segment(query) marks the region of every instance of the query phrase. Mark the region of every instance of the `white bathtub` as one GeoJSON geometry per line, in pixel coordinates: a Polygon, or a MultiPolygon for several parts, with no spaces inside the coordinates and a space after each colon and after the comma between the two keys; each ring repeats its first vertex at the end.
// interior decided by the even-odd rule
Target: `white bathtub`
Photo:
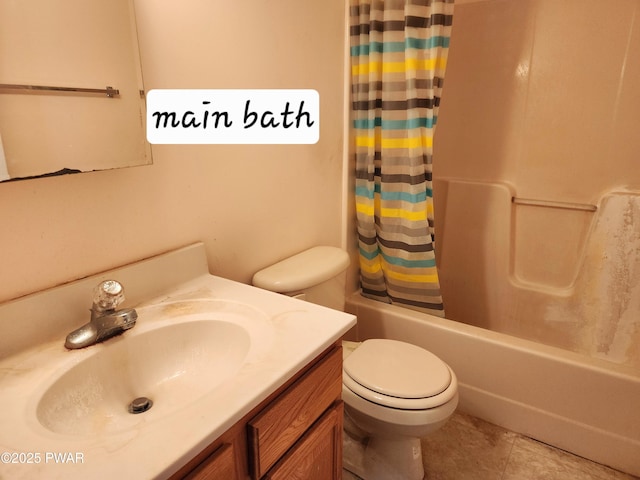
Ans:
{"type": "Polygon", "coordinates": [[[391,338],[413,343],[429,350],[447,362],[455,370],[460,386],[460,410],[511,430],[634,475],[640,475],[640,371],[526,340],[367,299],[357,293],[347,299],[346,310],[358,317],[357,333],[360,340],[371,338],[391,338]]]}

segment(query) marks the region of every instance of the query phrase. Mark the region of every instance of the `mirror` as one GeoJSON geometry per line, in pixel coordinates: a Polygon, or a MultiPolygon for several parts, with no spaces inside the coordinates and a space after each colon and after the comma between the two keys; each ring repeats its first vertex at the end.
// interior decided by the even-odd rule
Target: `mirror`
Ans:
{"type": "Polygon", "coordinates": [[[151,164],[151,150],[146,138],[144,89],[142,82],[133,0],[0,0],[0,182],[12,180],[151,164]]]}

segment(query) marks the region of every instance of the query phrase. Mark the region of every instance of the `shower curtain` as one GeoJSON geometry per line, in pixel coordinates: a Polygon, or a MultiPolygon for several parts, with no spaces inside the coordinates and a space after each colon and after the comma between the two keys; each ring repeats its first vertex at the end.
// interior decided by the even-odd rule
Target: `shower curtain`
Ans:
{"type": "Polygon", "coordinates": [[[350,15],[352,106],[356,161],[356,207],[362,294],[368,297],[417,309],[440,316],[445,316],[435,259],[431,168],[433,148],[433,138],[442,88],[453,15],[453,0],[350,0],[350,15]]]}

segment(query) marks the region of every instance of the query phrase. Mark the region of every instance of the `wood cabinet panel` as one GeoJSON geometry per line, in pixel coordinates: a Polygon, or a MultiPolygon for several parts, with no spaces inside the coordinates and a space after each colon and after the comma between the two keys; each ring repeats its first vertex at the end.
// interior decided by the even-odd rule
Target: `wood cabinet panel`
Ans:
{"type": "Polygon", "coordinates": [[[186,477],[185,480],[239,480],[240,478],[237,471],[233,445],[228,443],[223,445],[219,448],[186,477]]]}
{"type": "Polygon", "coordinates": [[[343,415],[343,402],[339,403],[323,415],[314,425],[296,444],[273,468],[266,476],[266,480],[340,480],[342,471],[342,437],[343,415]]]}
{"type": "Polygon", "coordinates": [[[342,348],[337,346],[304,376],[286,390],[270,405],[248,423],[248,441],[251,451],[249,458],[249,463],[253,478],[261,478],[333,403],[342,394],[342,348]]]}

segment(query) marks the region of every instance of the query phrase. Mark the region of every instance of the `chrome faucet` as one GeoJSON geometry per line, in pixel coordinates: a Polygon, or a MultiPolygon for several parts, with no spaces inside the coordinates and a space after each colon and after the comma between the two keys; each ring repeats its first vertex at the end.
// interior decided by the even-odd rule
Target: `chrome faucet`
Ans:
{"type": "Polygon", "coordinates": [[[93,302],[90,322],[69,334],[66,338],[65,347],[69,349],[77,349],[86,347],[120,334],[134,326],[138,316],[135,309],[115,310],[124,300],[124,288],[119,282],[112,280],[107,280],[102,282],[94,289],[93,302]]]}

